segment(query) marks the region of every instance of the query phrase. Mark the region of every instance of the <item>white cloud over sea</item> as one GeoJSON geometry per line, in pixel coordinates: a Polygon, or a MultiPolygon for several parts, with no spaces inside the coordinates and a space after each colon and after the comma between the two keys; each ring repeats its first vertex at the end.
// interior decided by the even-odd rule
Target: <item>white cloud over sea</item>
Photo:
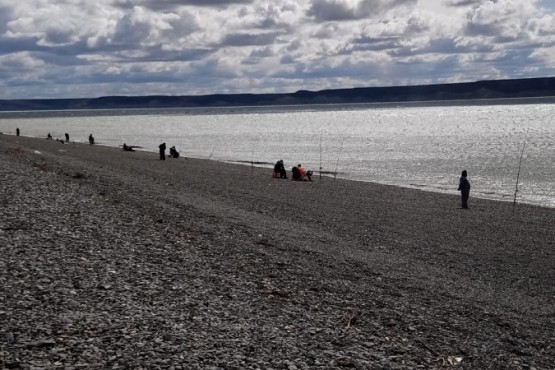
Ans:
{"type": "Polygon", "coordinates": [[[0,99],[92,97],[110,95],[194,95],[218,93],[261,93],[342,88],[445,83],[495,79],[555,76],[555,1],[549,0],[277,0],[270,1],[249,0],[0,0],[0,99]]]}

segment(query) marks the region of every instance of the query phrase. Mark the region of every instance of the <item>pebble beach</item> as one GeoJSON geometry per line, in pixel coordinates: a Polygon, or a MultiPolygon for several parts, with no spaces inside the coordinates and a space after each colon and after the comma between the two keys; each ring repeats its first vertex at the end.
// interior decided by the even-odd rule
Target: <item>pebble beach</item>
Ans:
{"type": "Polygon", "coordinates": [[[457,196],[369,183],[313,176],[314,182],[297,182],[273,178],[269,169],[183,157],[159,161],[157,152],[125,152],[118,148],[0,134],[0,369],[464,369],[555,369],[555,209],[472,198],[472,191],[468,209],[462,209],[457,196]]]}

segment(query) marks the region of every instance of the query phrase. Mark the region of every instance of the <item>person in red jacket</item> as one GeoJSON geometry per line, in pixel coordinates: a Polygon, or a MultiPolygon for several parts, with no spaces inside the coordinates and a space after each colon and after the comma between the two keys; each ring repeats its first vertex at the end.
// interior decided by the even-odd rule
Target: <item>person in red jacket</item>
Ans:
{"type": "Polygon", "coordinates": [[[298,164],[297,168],[298,168],[300,175],[300,180],[303,181],[311,181],[312,171],[305,171],[301,164],[298,164]]]}

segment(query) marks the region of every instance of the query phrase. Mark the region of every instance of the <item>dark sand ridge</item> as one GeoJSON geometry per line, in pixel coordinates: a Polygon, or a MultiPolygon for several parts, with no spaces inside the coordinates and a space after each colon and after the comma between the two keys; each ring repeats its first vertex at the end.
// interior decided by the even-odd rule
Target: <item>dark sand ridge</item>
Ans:
{"type": "Polygon", "coordinates": [[[158,161],[156,153],[138,152],[131,153],[112,148],[0,135],[3,210],[1,217],[2,282],[6,303],[1,311],[4,361],[25,364],[40,361],[70,365],[151,367],[177,365],[187,368],[343,368],[439,368],[459,361],[462,368],[554,368],[555,290],[555,210],[520,204],[512,214],[512,204],[471,198],[470,210],[460,210],[459,197],[375,184],[329,179],[306,184],[270,178],[270,170],[187,158],[158,161]]]}

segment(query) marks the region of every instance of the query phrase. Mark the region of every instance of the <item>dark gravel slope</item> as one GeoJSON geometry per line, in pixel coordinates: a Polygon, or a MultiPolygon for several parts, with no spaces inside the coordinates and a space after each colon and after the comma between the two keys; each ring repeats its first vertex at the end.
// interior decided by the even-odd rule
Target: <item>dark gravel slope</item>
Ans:
{"type": "Polygon", "coordinates": [[[125,152],[112,148],[0,135],[0,368],[131,369],[341,369],[434,369],[454,367],[468,369],[555,369],[555,210],[519,204],[513,214],[512,204],[471,198],[471,210],[461,210],[458,197],[380,185],[328,179],[306,183],[272,179],[268,170],[186,158],[159,161],[155,152],[125,152]]]}

